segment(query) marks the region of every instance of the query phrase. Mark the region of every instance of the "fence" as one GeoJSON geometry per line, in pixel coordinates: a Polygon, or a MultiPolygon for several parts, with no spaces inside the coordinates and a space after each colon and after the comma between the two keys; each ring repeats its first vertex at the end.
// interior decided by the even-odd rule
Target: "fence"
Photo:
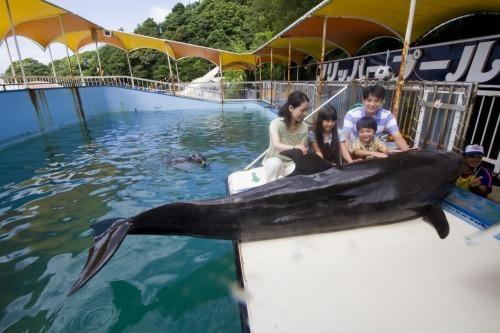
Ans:
{"type": "MultiPolygon", "coordinates": [[[[486,153],[485,160],[494,165],[496,171],[500,171],[499,149],[500,145],[498,126],[500,121],[499,103],[500,91],[494,90],[477,90],[477,85],[470,83],[431,82],[416,81],[404,83],[397,120],[402,133],[411,146],[461,151],[466,143],[477,143],[483,145],[486,153]]],[[[326,82],[319,88],[315,82],[239,82],[171,83],[123,76],[87,77],[62,77],[28,76],[25,83],[18,78],[0,77],[0,91],[30,88],[46,88],[88,86],[117,86],[159,93],[216,101],[230,101],[257,100],[266,102],[275,107],[284,104],[290,92],[297,90],[303,91],[310,97],[313,110],[345,86],[347,82],[326,82]]],[[[375,82],[368,80],[350,82],[348,89],[331,101],[332,105],[338,110],[340,128],[345,113],[356,103],[361,101],[363,87],[375,82]]],[[[391,101],[395,90],[395,82],[388,81],[381,84],[386,88],[385,109],[392,109],[391,101]]]]}

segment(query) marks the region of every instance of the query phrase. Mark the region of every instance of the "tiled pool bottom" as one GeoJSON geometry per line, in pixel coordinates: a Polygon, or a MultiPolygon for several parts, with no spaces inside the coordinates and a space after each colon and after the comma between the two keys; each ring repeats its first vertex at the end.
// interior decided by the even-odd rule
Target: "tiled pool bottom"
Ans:
{"type": "Polygon", "coordinates": [[[222,111],[171,111],[121,112],[105,114],[87,122],[69,126],[0,151],[0,324],[0,332],[147,332],[154,331],[177,332],[241,332],[238,303],[231,296],[230,290],[236,279],[231,242],[173,236],[129,236],[111,261],[92,281],[76,294],[67,297],[67,292],[82,270],[93,235],[88,225],[103,218],[133,215],[147,209],[173,201],[221,197],[226,194],[225,181],[229,173],[242,168],[268,146],[267,132],[271,114],[262,111],[226,110],[222,111]],[[209,160],[207,169],[187,163],[169,164],[171,159],[196,152],[203,154],[209,160]]]}

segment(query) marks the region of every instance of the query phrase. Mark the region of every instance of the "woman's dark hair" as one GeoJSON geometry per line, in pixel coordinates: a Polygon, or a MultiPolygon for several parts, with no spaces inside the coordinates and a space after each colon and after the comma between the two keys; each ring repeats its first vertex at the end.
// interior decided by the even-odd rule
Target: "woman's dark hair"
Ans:
{"type": "Polygon", "coordinates": [[[322,124],[323,120],[330,120],[337,121],[337,110],[331,105],[327,104],[320,109],[317,116],[314,127],[314,133],[316,137],[316,141],[320,149],[324,159],[330,162],[333,162],[340,166],[342,162],[340,151],[340,145],[338,137],[337,122],[332,129],[331,133],[332,137],[330,144],[325,144],[324,141],[323,129],[322,124]]]}
{"type": "Polygon", "coordinates": [[[377,131],[377,124],[376,120],[372,117],[368,116],[366,116],[359,119],[356,124],[356,130],[359,132],[360,129],[365,128],[370,128],[374,130],[374,133],[378,132],[377,131]]]}
{"type": "Polygon", "coordinates": [[[290,126],[292,121],[291,114],[289,111],[289,106],[293,106],[291,107],[296,108],[299,106],[304,102],[308,102],[310,101],[306,94],[304,92],[300,91],[294,91],[289,95],[286,103],[280,107],[278,115],[284,118],[284,121],[288,129],[290,126]]]}

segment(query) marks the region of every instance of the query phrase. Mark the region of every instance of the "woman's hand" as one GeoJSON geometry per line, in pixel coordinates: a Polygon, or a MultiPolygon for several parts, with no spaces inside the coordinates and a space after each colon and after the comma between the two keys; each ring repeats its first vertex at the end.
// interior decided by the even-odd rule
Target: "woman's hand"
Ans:
{"type": "Polygon", "coordinates": [[[388,156],[386,153],[376,152],[372,152],[372,156],[379,158],[384,158],[388,156]]]}
{"type": "Polygon", "coordinates": [[[293,149],[297,149],[301,150],[301,152],[305,155],[306,155],[308,150],[307,149],[304,145],[300,144],[298,145],[293,146],[293,149]]]}

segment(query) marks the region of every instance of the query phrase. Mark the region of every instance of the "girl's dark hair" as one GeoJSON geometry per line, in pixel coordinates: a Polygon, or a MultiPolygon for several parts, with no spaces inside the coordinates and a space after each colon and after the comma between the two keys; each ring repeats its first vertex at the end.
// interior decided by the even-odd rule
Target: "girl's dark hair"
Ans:
{"type": "Polygon", "coordinates": [[[299,106],[304,102],[308,102],[310,101],[306,94],[304,92],[300,91],[294,91],[289,95],[286,103],[280,107],[278,115],[284,118],[284,121],[288,129],[290,126],[292,121],[291,114],[289,111],[289,106],[293,106],[291,107],[296,108],[299,106]]]}
{"type": "Polygon", "coordinates": [[[323,129],[322,124],[323,120],[330,120],[337,121],[337,110],[331,105],[327,104],[320,109],[317,116],[314,127],[314,133],[316,137],[316,141],[320,149],[324,159],[330,162],[333,162],[340,166],[342,162],[340,151],[340,145],[338,135],[337,122],[332,129],[332,139],[329,145],[325,145],[324,140],[323,129]]]}
{"type": "Polygon", "coordinates": [[[376,120],[372,117],[368,116],[366,116],[359,119],[356,124],[356,130],[359,132],[360,129],[365,128],[370,128],[374,130],[374,133],[378,132],[377,131],[377,124],[376,120]]]}

